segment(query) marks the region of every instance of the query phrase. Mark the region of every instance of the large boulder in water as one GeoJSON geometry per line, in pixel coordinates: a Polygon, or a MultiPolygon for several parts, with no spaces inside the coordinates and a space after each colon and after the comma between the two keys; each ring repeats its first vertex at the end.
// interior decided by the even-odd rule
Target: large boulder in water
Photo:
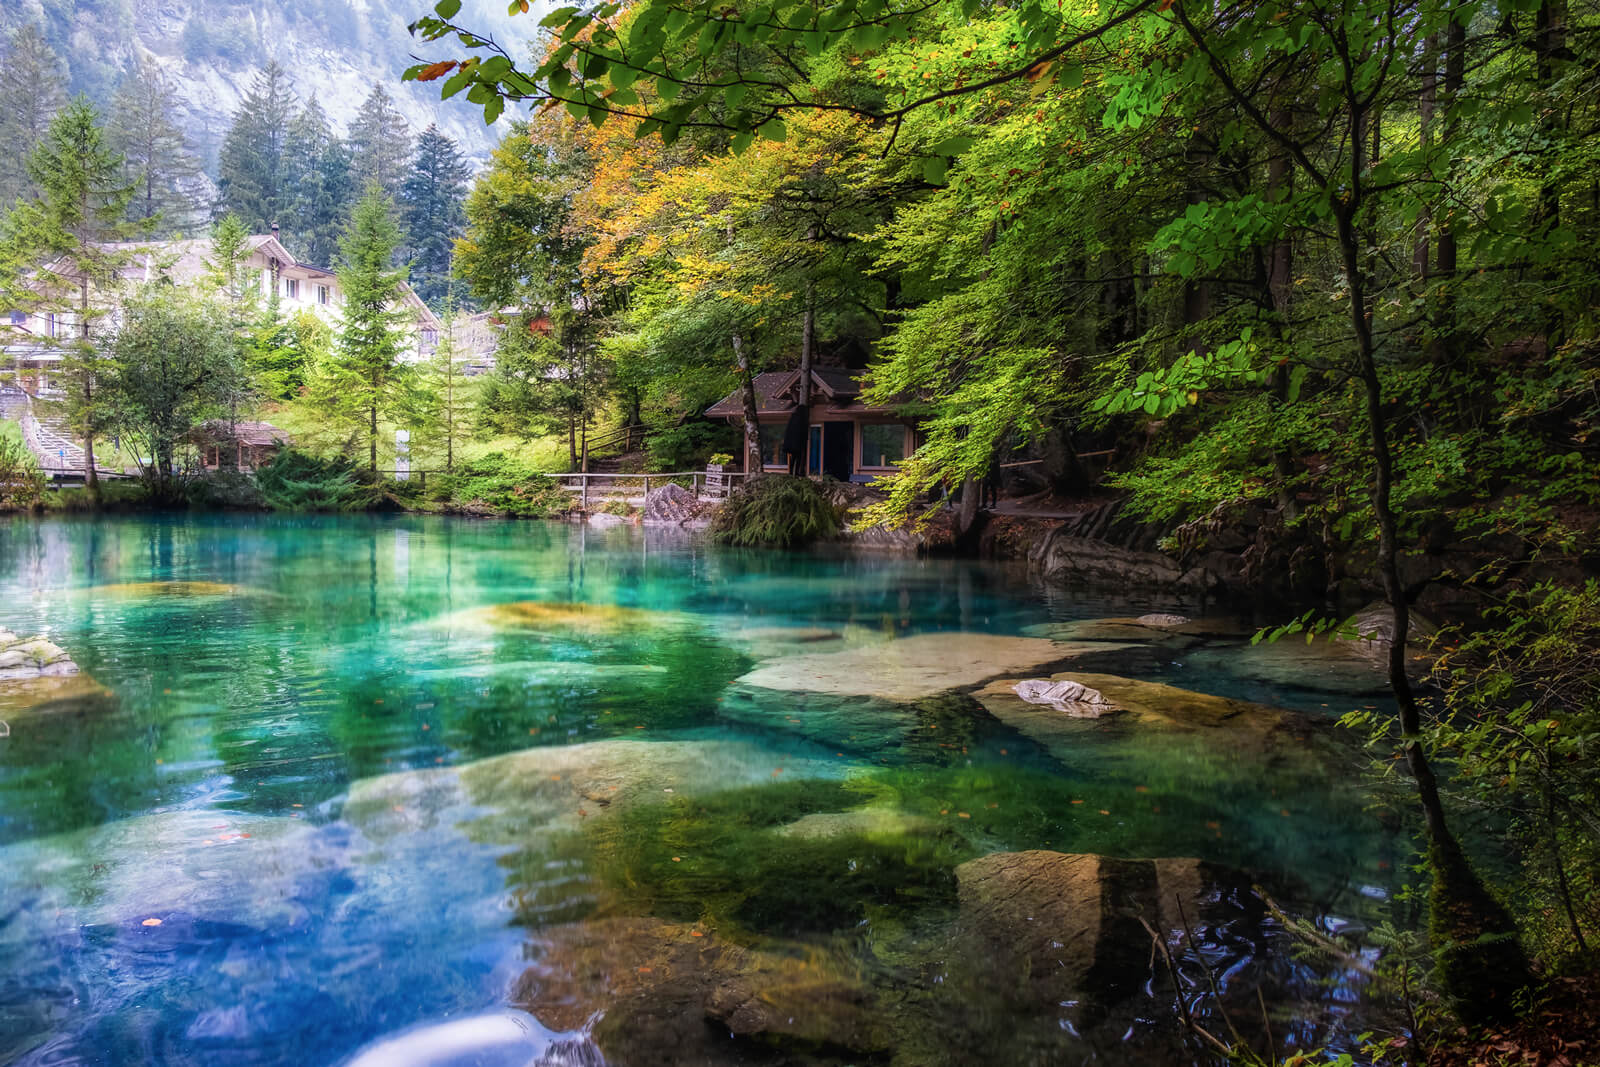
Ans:
{"type": "Polygon", "coordinates": [[[82,672],[66,651],[44,638],[21,638],[8,630],[0,629],[0,722],[26,713],[47,712],[54,714],[106,711],[115,705],[115,697],[110,691],[82,672]]]}
{"type": "Polygon", "coordinates": [[[973,688],[1002,675],[1031,672],[1076,661],[1084,654],[1102,651],[1090,646],[1062,644],[1049,639],[951,631],[919,634],[883,643],[844,650],[792,656],[763,665],[736,680],[736,685],[779,691],[834,694],[910,702],[947,691],[973,688]]]}
{"type": "Polygon", "coordinates": [[[960,865],[956,871],[960,907],[956,942],[975,965],[1024,999],[1054,1006],[1083,992],[1094,974],[1097,995],[1133,993],[1145,971],[1151,941],[1138,921],[1140,917],[1161,935],[1171,936],[1184,928],[1180,907],[1195,917],[1208,883],[1197,859],[1120,860],[1097,855],[1032,850],[990,854],[960,865]]]}
{"type": "Polygon", "coordinates": [[[888,1049],[890,1019],[874,1006],[874,995],[856,962],[841,952],[793,944],[756,948],[735,943],[706,928],[644,917],[619,917],[547,928],[534,939],[529,952],[534,959],[513,990],[513,1002],[556,1029],[577,1029],[598,1016],[593,1035],[608,1058],[632,1065],[744,1062],[754,1050],[749,1041],[836,1049],[871,1055],[888,1049]]]}

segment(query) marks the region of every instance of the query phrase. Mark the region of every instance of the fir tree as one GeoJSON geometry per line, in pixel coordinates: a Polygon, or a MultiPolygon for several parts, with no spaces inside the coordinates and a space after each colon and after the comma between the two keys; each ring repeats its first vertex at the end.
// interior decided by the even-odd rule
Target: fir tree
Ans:
{"type": "Polygon", "coordinates": [[[351,426],[353,438],[365,432],[370,470],[377,471],[378,417],[405,402],[406,366],[399,360],[406,343],[402,327],[407,314],[396,306],[406,269],[391,266],[401,240],[392,203],[374,182],[356,206],[342,243],[338,276],[345,295],[334,358],[326,361],[316,388],[317,398],[333,419],[351,426]]]}
{"type": "Polygon", "coordinates": [[[375,85],[349,130],[353,175],[358,187],[364,189],[374,181],[392,202],[397,199],[406,176],[411,156],[412,138],[406,121],[394,106],[392,99],[382,85],[375,85]]]}
{"type": "Polygon", "coordinates": [[[12,35],[0,63],[0,142],[5,148],[0,154],[0,210],[4,210],[31,191],[31,183],[25,162],[43,138],[53,117],[67,103],[62,87],[66,78],[62,65],[33,22],[22,24],[12,35]]]}
{"type": "Polygon", "coordinates": [[[157,66],[140,61],[119,86],[112,105],[112,117],[107,130],[109,144],[124,157],[127,174],[137,188],[129,209],[134,218],[150,220],[158,231],[169,233],[186,229],[203,210],[195,194],[202,173],[185,138],[171,117],[176,88],[157,66]]]}
{"type": "Polygon", "coordinates": [[[473,381],[465,376],[460,360],[460,349],[455,334],[462,324],[455,297],[454,286],[447,283],[443,297],[442,326],[434,356],[421,368],[422,374],[409,415],[422,440],[433,456],[442,451],[445,471],[452,472],[456,445],[468,431],[474,396],[473,381]]]}
{"type": "Polygon", "coordinates": [[[348,219],[354,195],[348,147],[333,132],[317,99],[313,96],[292,123],[288,132],[286,159],[290,200],[285,227],[289,234],[290,249],[298,258],[320,265],[332,264],[337,256],[339,237],[348,219]]]}
{"type": "Polygon", "coordinates": [[[421,299],[431,304],[443,297],[447,287],[455,238],[464,230],[465,220],[463,205],[469,172],[454,141],[431,124],[418,139],[415,162],[402,187],[401,200],[411,251],[412,284],[421,299]]]}
{"type": "Polygon", "coordinates": [[[219,212],[233,212],[254,232],[265,232],[286,211],[285,150],[296,102],[285,72],[275,61],[259,72],[236,112],[219,154],[219,212]]]}
{"type": "Polygon", "coordinates": [[[130,257],[128,252],[111,244],[147,232],[147,224],[126,218],[136,188],[125,180],[123,159],[109,147],[95,110],[85,97],[78,96],[52,119],[43,139],[27,159],[27,171],[37,193],[17,205],[5,224],[5,255],[10,276],[28,275],[28,284],[12,287],[14,303],[63,315],[75,326],[72,338],[55,340],[63,357],[62,374],[70,383],[66,405],[69,419],[84,441],[85,477],[92,499],[98,505],[99,487],[94,456],[94,437],[104,418],[97,401],[94,332],[109,307],[102,295],[116,286],[118,271],[130,257]]]}

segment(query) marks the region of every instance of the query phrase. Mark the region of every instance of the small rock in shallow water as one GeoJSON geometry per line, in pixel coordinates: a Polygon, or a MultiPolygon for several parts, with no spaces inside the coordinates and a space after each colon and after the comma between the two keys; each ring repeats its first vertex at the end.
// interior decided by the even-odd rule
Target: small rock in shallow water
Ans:
{"type": "Polygon", "coordinates": [[[1110,702],[1098,691],[1072,680],[1058,680],[1032,679],[1019,682],[1011,688],[1028,703],[1048,705],[1075,717],[1088,718],[1098,717],[1112,709],[1110,702]]]}
{"type": "Polygon", "coordinates": [[[1188,618],[1182,615],[1163,613],[1153,613],[1140,616],[1134,621],[1142,625],[1162,628],[1187,625],[1192,621],[1188,618]]]}

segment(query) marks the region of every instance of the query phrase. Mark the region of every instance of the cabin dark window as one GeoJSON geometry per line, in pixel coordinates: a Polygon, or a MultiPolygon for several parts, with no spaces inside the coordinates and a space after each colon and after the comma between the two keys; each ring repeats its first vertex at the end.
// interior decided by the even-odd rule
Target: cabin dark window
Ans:
{"type": "Polygon", "coordinates": [[[786,466],[786,459],[782,450],[785,425],[781,423],[766,423],[760,425],[760,449],[764,465],[786,466]]]}
{"type": "Polygon", "coordinates": [[[899,424],[865,424],[860,427],[862,454],[861,467],[889,467],[904,460],[906,451],[906,428],[899,424]]]}

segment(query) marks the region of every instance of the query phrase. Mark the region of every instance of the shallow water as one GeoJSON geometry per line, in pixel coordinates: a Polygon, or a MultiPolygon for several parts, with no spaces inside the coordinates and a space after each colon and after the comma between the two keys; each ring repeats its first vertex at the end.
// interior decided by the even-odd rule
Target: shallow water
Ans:
{"type": "MultiPolygon", "coordinates": [[[[1140,860],[1199,859],[1188,933],[1166,931],[1193,1011],[1216,1026],[1217,999],[1267,997],[1278,1043],[1342,1045],[1372,1017],[1355,975],[1300,959],[1248,889],[1253,882],[1326,929],[1358,928],[1383,916],[1407,843],[1364,811],[1351,758],[1313,721],[1284,736],[1207,739],[1104,720],[1047,745],[965,704],[873,705],[899,732],[819,738],[802,694],[760,690],[737,715],[732,682],[761,664],[943,632],[1013,635],[1044,622],[1199,607],[1043,590],[1016,568],[943,561],[728,551],[658,531],[417,518],[185,518],[15,521],[0,527],[0,627],[53,640],[113,696],[91,704],[13,715],[0,745],[0,1063],[234,1063],[419,1062],[703,1062],[1174,1062],[1182,1046],[1168,974],[1134,912],[1157,916],[1172,865],[1143,865],[1093,883],[1106,908],[1076,978],[1045,987],[985,945],[1013,940],[974,919],[954,869],[985,854],[1038,848],[1140,860]],[[791,965],[851,985],[846,1021],[808,985],[798,1001],[818,1022],[751,1026],[701,1005],[750,980],[763,1004],[783,1003],[791,965]]],[[[1182,651],[1131,659],[1124,673],[1331,718],[1351,700],[1238,680],[1215,664],[1189,669],[1182,651]]]]}

